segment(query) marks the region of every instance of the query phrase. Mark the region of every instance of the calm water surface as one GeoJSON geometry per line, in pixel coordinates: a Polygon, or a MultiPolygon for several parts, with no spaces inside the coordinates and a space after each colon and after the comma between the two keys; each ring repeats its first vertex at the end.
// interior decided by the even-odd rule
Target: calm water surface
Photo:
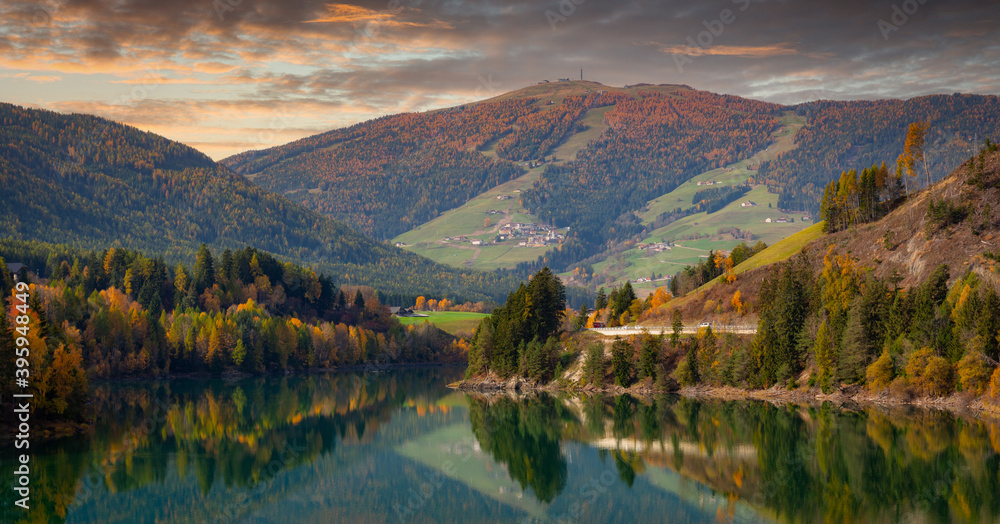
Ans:
{"type": "MultiPolygon", "coordinates": [[[[31,512],[12,511],[12,490],[3,491],[0,522],[361,522],[910,522],[997,522],[1000,517],[1000,424],[927,411],[845,411],[832,408],[777,407],[757,402],[700,402],[671,396],[645,402],[628,397],[471,397],[444,387],[461,376],[462,369],[435,368],[384,373],[352,373],[239,380],[183,380],[98,386],[91,407],[98,416],[92,436],[55,442],[34,451],[31,512]]],[[[13,471],[10,453],[0,458],[0,471],[13,471]]]]}

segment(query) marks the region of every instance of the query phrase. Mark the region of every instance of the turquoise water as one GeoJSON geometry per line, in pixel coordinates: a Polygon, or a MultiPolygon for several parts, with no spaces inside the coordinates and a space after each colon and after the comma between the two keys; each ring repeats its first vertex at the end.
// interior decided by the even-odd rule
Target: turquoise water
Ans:
{"type": "MultiPolygon", "coordinates": [[[[105,385],[95,388],[91,407],[97,420],[90,435],[61,440],[33,449],[31,511],[14,508],[12,489],[3,490],[1,522],[656,522],[897,522],[995,522],[1000,514],[1000,424],[923,410],[853,410],[775,406],[758,402],[703,402],[671,396],[643,401],[629,397],[471,397],[445,387],[463,374],[460,368],[428,368],[379,373],[344,373],[237,380],[182,380],[105,385]]],[[[0,471],[12,471],[15,466],[9,451],[0,462],[0,471]]]]}

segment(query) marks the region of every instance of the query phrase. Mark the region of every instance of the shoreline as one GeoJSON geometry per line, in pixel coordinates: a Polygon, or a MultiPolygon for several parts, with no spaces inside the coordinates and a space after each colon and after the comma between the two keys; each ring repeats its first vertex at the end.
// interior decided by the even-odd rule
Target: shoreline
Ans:
{"type": "Polygon", "coordinates": [[[664,390],[655,388],[647,379],[626,388],[619,386],[564,386],[555,381],[545,385],[540,385],[520,377],[513,377],[505,381],[498,380],[494,377],[480,377],[451,383],[447,387],[468,393],[487,396],[502,395],[524,396],[541,393],[555,394],[602,394],[615,395],[628,394],[643,400],[662,395],[675,395],[698,400],[744,401],[749,400],[767,402],[777,406],[793,404],[797,405],[820,406],[829,402],[843,409],[876,408],[911,408],[947,411],[955,415],[973,416],[983,418],[1000,419],[1000,404],[990,400],[988,396],[972,397],[958,393],[945,397],[902,397],[890,395],[886,392],[872,393],[857,385],[847,386],[828,394],[815,387],[790,390],[779,387],[751,390],[727,386],[696,386],[664,390]]]}

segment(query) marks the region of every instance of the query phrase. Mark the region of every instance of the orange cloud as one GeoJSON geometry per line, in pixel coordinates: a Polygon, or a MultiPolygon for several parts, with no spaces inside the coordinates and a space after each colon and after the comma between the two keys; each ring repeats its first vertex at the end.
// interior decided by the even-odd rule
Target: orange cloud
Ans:
{"type": "Polygon", "coordinates": [[[762,46],[711,45],[704,47],[686,45],[668,45],[656,42],[649,42],[648,44],[659,48],[661,52],[668,54],[679,54],[693,56],[702,56],[706,55],[719,56],[729,56],[751,58],[759,58],[800,54],[801,53],[790,44],[786,43],[762,46]]]}

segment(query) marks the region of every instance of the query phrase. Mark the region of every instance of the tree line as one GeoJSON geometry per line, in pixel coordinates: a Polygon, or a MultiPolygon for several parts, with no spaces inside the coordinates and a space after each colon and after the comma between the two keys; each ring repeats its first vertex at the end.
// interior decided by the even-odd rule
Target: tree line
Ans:
{"type": "MultiPolygon", "coordinates": [[[[309,268],[282,262],[252,247],[215,255],[203,245],[191,266],[168,266],[162,258],[150,259],[137,252],[116,248],[100,252],[48,253],[38,279],[30,284],[28,336],[36,409],[51,416],[79,416],[89,380],[138,375],[153,376],[179,372],[244,373],[312,369],[369,363],[445,361],[465,360],[467,345],[429,325],[404,327],[397,322],[372,288],[353,286],[336,287],[330,278],[309,268]]],[[[0,345],[2,373],[13,376],[14,318],[25,313],[17,311],[10,297],[14,279],[0,255],[0,288],[5,314],[0,315],[0,345]]]]}

